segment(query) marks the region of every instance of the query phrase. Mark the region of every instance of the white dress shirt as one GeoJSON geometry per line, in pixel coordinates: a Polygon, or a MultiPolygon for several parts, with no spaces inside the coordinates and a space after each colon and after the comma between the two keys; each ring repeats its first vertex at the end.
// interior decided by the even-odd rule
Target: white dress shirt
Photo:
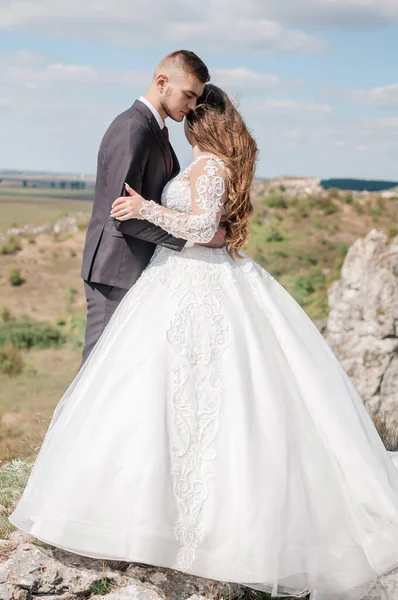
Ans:
{"type": "Polygon", "coordinates": [[[159,113],[153,106],[145,97],[141,96],[140,95],[139,100],[142,102],[148,107],[156,119],[158,123],[161,130],[163,129],[165,125],[165,121],[164,120],[159,113]]]}

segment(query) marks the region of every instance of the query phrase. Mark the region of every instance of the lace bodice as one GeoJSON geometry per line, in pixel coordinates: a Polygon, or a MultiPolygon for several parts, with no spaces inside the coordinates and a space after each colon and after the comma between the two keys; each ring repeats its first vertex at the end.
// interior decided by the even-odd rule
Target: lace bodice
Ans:
{"type": "Polygon", "coordinates": [[[162,207],[153,201],[145,201],[140,213],[141,217],[161,227],[170,233],[176,236],[194,243],[207,243],[212,239],[217,229],[220,219],[226,191],[226,177],[224,164],[217,156],[207,154],[199,156],[185,169],[165,186],[162,196],[162,207]]]}

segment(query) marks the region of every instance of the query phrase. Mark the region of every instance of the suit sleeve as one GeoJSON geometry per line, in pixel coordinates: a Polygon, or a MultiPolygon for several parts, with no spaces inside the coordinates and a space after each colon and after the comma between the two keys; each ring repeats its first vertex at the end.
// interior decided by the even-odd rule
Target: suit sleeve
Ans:
{"type": "MultiPolygon", "coordinates": [[[[141,123],[132,121],[129,128],[124,121],[116,128],[105,149],[103,156],[108,192],[112,202],[118,197],[126,194],[124,184],[125,180],[140,194],[142,189],[142,182],[151,144],[151,132],[141,123]]],[[[140,239],[170,248],[180,252],[186,244],[185,240],[178,238],[156,225],[137,219],[132,219],[122,222],[114,219],[113,222],[116,229],[125,235],[140,239]]]]}

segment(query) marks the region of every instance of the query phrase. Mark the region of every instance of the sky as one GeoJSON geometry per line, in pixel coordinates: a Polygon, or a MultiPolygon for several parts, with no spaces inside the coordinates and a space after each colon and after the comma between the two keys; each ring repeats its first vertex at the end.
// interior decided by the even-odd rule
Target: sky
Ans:
{"type": "MultiPolygon", "coordinates": [[[[0,169],[19,169],[94,174],[99,143],[105,131],[115,116],[129,107],[148,88],[154,68],[164,55],[179,48],[193,50],[207,63],[213,83],[221,87],[235,99],[260,148],[257,176],[299,175],[325,178],[340,177],[398,180],[398,0],[210,0],[84,0],[0,0],[0,169]]],[[[168,122],[172,143],[183,167],[190,162],[191,150],[183,135],[182,124],[168,122]]]]}

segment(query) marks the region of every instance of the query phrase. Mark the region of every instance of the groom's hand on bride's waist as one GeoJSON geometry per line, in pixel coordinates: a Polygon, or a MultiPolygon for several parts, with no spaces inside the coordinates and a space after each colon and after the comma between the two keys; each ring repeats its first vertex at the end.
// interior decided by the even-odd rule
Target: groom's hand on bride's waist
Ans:
{"type": "Polygon", "coordinates": [[[221,248],[225,246],[226,244],[227,231],[226,224],[222,222],[219,223],[218,229],[216,233],[211,241],[205,244],[197,244],[204,246],[212,248],[221,248]]]}

